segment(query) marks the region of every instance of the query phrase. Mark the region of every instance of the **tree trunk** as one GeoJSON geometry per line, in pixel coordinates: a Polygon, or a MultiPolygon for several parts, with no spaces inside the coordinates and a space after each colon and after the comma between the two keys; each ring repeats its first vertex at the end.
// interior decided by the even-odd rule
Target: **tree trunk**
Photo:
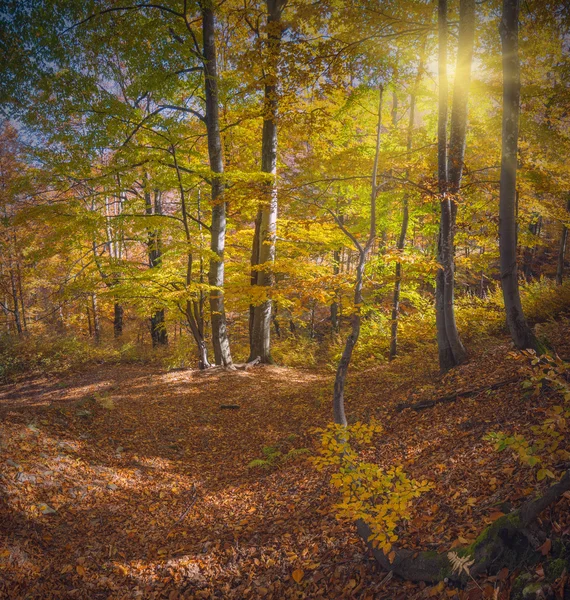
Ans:
{"type": "Polygon", "coordinates": [[[11,289],[13,305],[13,312],[15,325],[18,336],[23,336],[23,330],[19,306],[19,301],[17,289],[16,278],[14,270],[11,266],[10,268],[10,277],[11,289]]]}
{"type": "Polygon", "coordinates": [[[120,304],[116,303],[114,305],[114,323],[113,321],[114,329],[114,337],[118,338],[122,335],[123,331],[123,321],[124,309],[120,304]]]}
{"type": "MultiPolygon", "coordinates": [[[[281,15],[287,0],[266,0],[267,13],[267,36],[268,52],[267,71],[265,75],[264,98],[264,118],[262,136],[262,151],[261,170],[269,175],[270,179],[263,187],[263,202],[258,216],[259,224],[259,232],[253,242],[258,244],[257,256],[259,268],[255,272],[255,284],[267,289],[274,285],[273,265],[275,258],[275,242],[278,202],[276,182],[277,164],[277,155],[278,73],[278,64],[282,32],[281,15]]],[[[259,356],[262,363],[271,363],[270,342],[272,300],[266,296],[260,305],[254,307],[251,332],[250,361],[259,356]]]]}
{"type": "MultiPolygon", "coordinates": [[[[154,311],[151,315],[150,320],[151,339],[153,347],[168,344],[168,336],[165,324],[165,310],[162,308],[154,311]]],[[[147,241],[149,268],[159,268],[162,264],[162,237],[159,230],[149,228],[147,241]]],[[[145,201],[145,213],[148,215],[162,215],[162,195],[159,189],[154,189],[154,203],[149,188],[148,178],[145,174],[145,189],[144,193],[145,201]]]]}
{"type": "Polygon", "coordinates": [[[93,332],[94,338],[96,343],[99,343],[101,338],[100,321],[99,316],[97,296],[94,292],[91,295],[91,306],[93,317],[93,332]]]}
{"type": "Polygon", "coordinates": [[[501,282],[508,326],[515,346],[520,349],[533,348],[538,350],[537,341],[528,325],[522,309],[518,282],[516,221],[515,214],[518,136],[520,103],[520,63],[518,53],[518,36],[519,0],[503,0],[503,13],[500,25],[500,32],[502,44],[503,80],[502,154],[500,181],[499,236],[501,282]]]}
{"type": "MultiPolygon", "coordinates": [[[[254,235],[252,245],[252,250],[250,262],[251,266],[250,281],[251,286],[257,286],[257,267],[259,264],[259,241],[262,216],[262,211],[258,209],[254,225],[254,235]]],[[[250,349],[252,346],[254,317],[255,313],[255,305],[252,303],[249,308],[249,339],[250,349]]]]}
{"type": "Polygon", "coordinates": [[[226,205],[224,199],[223,162],[219,120],[217,70],[214,14],[211,1],[202,3],[203,61],[205,84],[207,140],[210,168],[212,172],[211,192],[212,208],[211,239],[210,247],[212,254],[209,273],[210,297],[213,348],[216,364],[228,367],[233,366],[226,326],[226,317],[224,305],[224,255],[226,228],[226,205]]]}
{"type": "Polygon", "coordinates": [[[448,82],[447,75],[447,37],[448,33],[447,12],[447,0],[438,0],[439,57],[438,65],[439,77],[438,146],[438,185],[440,197],[440,226],[438,242],[438,262],[440,266],[436,278],[436,322],[440,369],[445,371],[463,362],[466,358],[466,353],[458,334],[454,309],[454,235],[456,215],[456,205],[452,198],[459,193],[462,175],[467,121],[468,88],[470,78],[474,31],[474,0],[461,0],[457,64],[453,98],[450,141],[449,164],[447,154],[448,82]]]}
{"type": "Polygon", "coordinates": [[[21,271],[19,257],[16,260],[16,272],[17,276],[18,290],[21,306],[21,314],[23,329],[24,332],[27,332],[27,322],[25,305],[24,300],[23,288],[21,271]]]}
{"type": "MultiPolygon", "coordinates": [[[[566,247],[567,247],[568,232],[568,228],[563,222],[562,227],[559,248],[557,265],[557,269],[556,280],[558,285],[561,285],[563,281],[566,247]]],[[[570,212],[570,197],[567,203],[567,211],[570,212]]]]}
{"type": "MultiPolygon", "coordinates": [[[[389,356],[390,361],[396,357],[397,353],[397,340],[402,271],[402,262],[398,260],[395,267],[395,278],[392,307],[391,324],[391,338],[389,356]]],[[[421,53],[413,89],[410,95],[410,102],[408,128],[407,135],[407,149],[408,155],[412,150],[412,144],[417,91],[420,83],[424,68],[426,41],[424,41],[421,53]]],[[[397,244],[397,249],[400,253],[404,250],[409,218],[409,202],[407,193],[405,193],[403,200],[403,215],[401,229],[397,244]]],[[[406,170],[405,178],[409,178],[409,172],[406,170]]]]}
{"type": "Polygon", "coordinates": [[[347,374],[354,348],[359,338],[361,322],[361,308],[363,301],[362,291],[364,272],[368,255],[376,236],[376,199],[378,192],[377,178],[381,139],[382,123],[383,88],[380,87],[375,155],[371,181],[370,214],[370,228],[368,238],[363,246],[344,227],[342,220],[337,217],[337,223],[354,244],[358,252],[358,261],[354,292],[354,306],[352,318],[352,329],[346,341],[345,346],[338,365],[334,383],[333,396],[333,408],[334,422],[343,426],[347,426],[344,404],[344,392],[347,374]]]}
{"type": "MultiPolygon", "coordinates": [[[[339,333],[339,301],[338,303],[339,290],[335,290],[335,299],[330,308],[331,324],[331,329],[333,334],[339,333]]],[[[333,253],[333,273],[335,276],[339,274],[340,270],[340,250],[335,250],[333,253]]]]}

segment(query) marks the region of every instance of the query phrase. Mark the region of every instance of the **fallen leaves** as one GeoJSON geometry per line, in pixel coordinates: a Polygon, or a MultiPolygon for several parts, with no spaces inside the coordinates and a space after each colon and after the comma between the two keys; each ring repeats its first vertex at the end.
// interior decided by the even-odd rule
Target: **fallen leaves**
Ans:
{"type": "MultiPolygon", "coordinates": [[[[142,597],[180,598],[183,585],[191,586],[194,597],[211,598],[214,590],[224,598],[313,598],[406,599],[429,594],[436,598],[468,598],[468,592],[437,586],[418,586],[376,571],[352,526],[335,521],[331,507],[337,500],[324,479],[305,463],[288,463],[273,471],[254,474],[247,466],[263,449],[292,433],[300,437],[295,445],[313,447],[314,437],[307,432],[316,425],[326,425],[330,417],[328,403],[315,404],[314,398],[330,385],[330,376],[277,368],[264,368],[255,373],[217,374],[207,379],[192,371],[165,375],[151,366],[99,368],[69,381],[64,391],[46,387],[29,405],[22,399],[0,423],[3,442],[2,483],[9,490],[6,506],[0,505],[0,534],[13,543],[0,549],[0,564],[7,597],[17,597],[25,586],[39,598],[48,589],[63,596],[68,589],[78,589],[89,597],[88,585],[96,585],[114,598],[137,593],[142,597]],[[103,392],[111,381],[114,385],[112,419],[107,407],[95,401],[85,405],[92,415],[87,419],[76,414],[75,401],[103,392]],[[240,418],[218,409],[214,397],[241,403],[240,418]],[[57,518],[43,518],[42,504],[57,512],[57,518]],[[28,573],[42,571],[42,578],[30,584],[28,573]],[[5,517],[23,514],[22,521],[5,517]]],[[[350,397],[359,397],[355,418],[373,414],[386,425],[381,444],[366,449],[366,459],[385,467],[405,459],[413,477],[434,479],[437,487],[418,502],[401,541],[412,548],[428,547],[442,551],[469,546],[485,526],[507,513],[506,501],[515,507],[528,493],[536,493],[524,471],[505,453],[497,456],[481,438],[486,428],[514,417],[520,427],[532,424],[536,414],[522,406],[519,398],[500,395],[438,407],[422,414],[407,411],[395,417],[393,408],[418,381],[418,373],[397,373],[408,378],[406,391],[390,389],[388,370],[367,374],[365,383],[350,389],[350,397]]],[[[560,512],[553,521],[561,533],[570,528],[570,517],[560,512]]],[[[512,574],[501,571],[494,582],[507,588],[512,574]]],[[[475,374],[480,367],[475,363],[460,368],[475,374]]],[[[553,552],[544,543],[540,550],[546,557],[553,552]]],[[[492,358],[497,369],[502,370],[499,358],[492,358]]]]}
{"type": "Polygon", "coordinates": [[[305,573],[302,569],[295,569],[292,573],[291,575],[294,581],[299,584],[303,578],[305,573]]]}

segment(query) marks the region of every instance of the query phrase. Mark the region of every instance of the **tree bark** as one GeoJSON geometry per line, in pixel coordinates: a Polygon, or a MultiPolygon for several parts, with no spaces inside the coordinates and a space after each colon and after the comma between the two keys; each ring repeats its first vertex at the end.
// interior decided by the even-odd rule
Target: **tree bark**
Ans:
{"type": "Polygon", "coordinates": [[[19,301],[16,282],[16,278],[14,270],[10,265],[10,280],[12,297],[13,305],[13,312],[16,329],[18,336],[23,336],[23,330],[22,323],[19,306],[19,301]]]}
{"type": "MultiPolygon", "coordinates": [[[[208,359],[207,348],[204,335],[203,298],[201,289],[198,296],[190,291],[193,274],[193,257],[191,245],[191,236],[189,222],[188,211],[186,201],[186,196],[177,159],[176,149],[173,144],[171,147],[171,153],[176,171],[178,180],[181,203],[182,219],[187,247],[186,292],[190,296],[186,301],[185,306],[178,305],[180,311],[184,314],[189,328],[197,345],[197,349],[199,358],[199,369],[205,369],[211,366],[208,359]]],[[[200,283],[203,284],[203,266],[202,259],[200,259],[200,283]]],[[[198,220],[201,224],[200,199],[200,194],[198,191],[198,220]]]]}
{"type": "Polygon", "coordinates": [[[207,137],[210,168],[212,172],[211,190],[212,210],[211,237],[210,248],[212,252],[209,271],[210,305],[214,354],[216,364],[228,367],[232,367],[232,361],[229,340],[227,333],[224,300],[224,256],[226,229],[226,204],[224,199],[223,160],[219,119],[218,94],[218,84],[213,3],[209,0],[205,0],[202,5],[203,61],[205,84],[207,137]]]}
{"type": "Polygon", "coordinates": [[[93,315],[93,332],[94,338],[96,343],[99,343],[101,338],[101,333],[98,306],[97,296],[94,291],[91,295],[91,307],[93,315]]]}
{"type": "MultiPolygon", "coordinates": [[[[558,285],[562,285],[564,272],[565,256],[567,244],[568,236],[568,228],[563,222],[562,227],[560,241],[558,255],[556,280],[558,285]]],[[[567,211],[570,212],[570,197],[567,202],[567,211]]]]}
{"type": "Polygon", "coordinates": [[[457,330],[454,307],[454,238],[457,207],[453,197],[459,193],[462,175],[467,121],[468,95],[473,47],[475,11],[474,0],[461,0],[457,64],[453,97],[449,157],[448,162],[447,147],[448,87],[447,68],[447,38],[448,34],[447,11],[447,0],[438,0],[439,57],[438,65],[439,75],[438,148],[438,185],[440,197],[440,226],[438,244],[438,261],[439,267],[436,279],[436,324],[440,369],[445,371],[465,361],[466,353],[457,330]]]}
{"type": "Polygon", "coordinates": [[[526,321],[521,304],[518,278],[516,220],[515,215],[518,137],[520,104],[520,62],[518,54],[519,0],[503,0],[503,13],[499,29],[502,43],[503,83],[502,151],[500,182],[499,231],[501,282],[508,326],[515,346],[520,349],[533,348],[538,350],[537,341],[526,321]]]}
{"type": "MultiPolygon", "coordinates": [[[[335,299],[330,308],[331,324],[331,329],[334,334],[339,333],[340,329],[339,324],[339,290],[335,290],[335,299]]],[[[333,273],[335,276],[339,274],[340,270],[340,250],[335,250],[333,253],[333,273]]]]}
{"type": "Polygon", "coordinates": [[[123,331],[123,323],[124,309],[120,304],[115,302],[114,307],[114,319],[113,321],[114,337],[118,338],[122,335],[123,331]]]}
{"type": "MultiPolygon", "coordinates": [[[[153,347],[168,345],[168,336],[165,324],[165,310],[162,308],[152,312],[150,319],[150,326],[152,343],[153,347]]],[[[149,228],[147,242],[149,266],[152,269],[161,267],[162,263],[162,237],[159,230],[149,228]]],[[[153,201],[149,187],[148,179],[145,174],[145,189],[144,193],[145,201],[145,213],[148,215],[162,215],[162,195],[160,190],[154,189],[154,203],[153,201]]]]}
{"type": "Polygon", "coordinates": [[[375,155],[371,181],[370,212],[370,226],[368,238],[363,246],[357,239],[346,230],[340,218],[336,217],[337,223],[354,244],[358,252],[358,261],[354,292],[354,308],[352,316],[352,329],[346,341],[345,346],[338,365],[334,383],[333,396],[333,408],[334,422],[343,426],[347,426],[344,404],[344,392],[347,374],[354,348],[359,338],[361,323],[361,308],[363,301],[362,293],[364,272],[368,255],[376,237],[376,199],[378,192],[377,176],[381,141],[382,122],[383,88],[380,87],[375,155]]]}
{"type": "MultiPolygon", "coordinates": [[[[262,149],[261,170],[269,175],[270,179],[263,187],[263,203],[258,214],[259,230],[257,237],[254,241],[258,246],[257,252],[258,266],[255,273],[255,285],[263,287],[267,290],[274,284],[273,264],[275,259],[275,242],[278,202],[276,182],[277,166],[277,146],[278,142],[277,127],[278,105],[278,65],[282,32],[281,15],[287,0],[266,0],[267,14],[267,35],[268,57],[264,89],[264,118],[262,136],[262,149]]],[[[270,338],[272,300],[267,296],[260,304],[254,307],[249,361],[259,356],[262,363],[271,363],[270,338]]]]}

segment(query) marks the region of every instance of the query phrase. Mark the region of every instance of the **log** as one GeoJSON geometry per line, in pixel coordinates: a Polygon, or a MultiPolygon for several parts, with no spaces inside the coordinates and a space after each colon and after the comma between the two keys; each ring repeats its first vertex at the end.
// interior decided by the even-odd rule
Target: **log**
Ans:
{"type": "Polygon", "coordinates": [[[420,411],[425,409],[434,407],[438,404],[455,402],[459,398],[471,397],[486,391],[498,389],[507,385],[518,382],[520,380],[520,376],[516,376],[495,383],[470,390],[456,392],[450,395],[444,396],[431,400],[424,400],[414,403],[401,403],[396,406],[396,411],[401,412],[406,409],[409,408],[416,411],[420,411]]]}
{"type": "Polygon", "coordinates": [[[261,358],[262,357],[258,356],[256,358],[246,363],[238,363],[234,364],[235,369],[248,371],[248,370],[257,365],[261,363],[261,358]]]}
{"type": "MultiPolygon", "coordinates": [[[[570,471],[566,471],[560,481],[549,488],[541,497],[527,501],[519,509],[501,517],[487,527],[471,546],[464,548],[457,548],[452,551],[461,556],[469,556],[475,561],[470,570],[470,574],[474,577],[488,570],[495,573],[504,567],[513,568],[521,563],[522,559],[532,550],[529,545],[527,529],[540,514],[545,509],[560,498],[566,491],[570,490],[570,471]]],[[[465,584],[468,578],[465,572],[455,573],[446,552],[442,553],[393,548],[395,554],[391,563],[381,549],[372,546],[368,539],[371,533],[370,527],[360,519],[356,524],[359,535],[363,538],[376,560],[382,568],[410,581],[434,583],[441,581],[451,581],[461,585],[465,584]]]]}

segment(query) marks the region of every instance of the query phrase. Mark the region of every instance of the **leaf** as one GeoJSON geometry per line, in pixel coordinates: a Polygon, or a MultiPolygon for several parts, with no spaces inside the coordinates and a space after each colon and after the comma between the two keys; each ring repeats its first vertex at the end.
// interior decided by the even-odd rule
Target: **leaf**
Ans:
{"type": "Polygon", "coordinates": [[[84,566],[82,565],[77,565],[76,568],[76,572],[82,577],[86,575],[86,570],[84,566]]]}
{"type": "Polygon", "coordinates": [[[298,584],[300,583],[304,576],[304,571],[301,569],[297,569],[292,572],[292,577],[294,581],[298,584]]]}
{"type": "Polygon", "coordinates": [[[538,549],[542,554],[543,556],[547,556],[549,553],[551,549],[552,545],[551,539],[549,537],[538,549]]]}

